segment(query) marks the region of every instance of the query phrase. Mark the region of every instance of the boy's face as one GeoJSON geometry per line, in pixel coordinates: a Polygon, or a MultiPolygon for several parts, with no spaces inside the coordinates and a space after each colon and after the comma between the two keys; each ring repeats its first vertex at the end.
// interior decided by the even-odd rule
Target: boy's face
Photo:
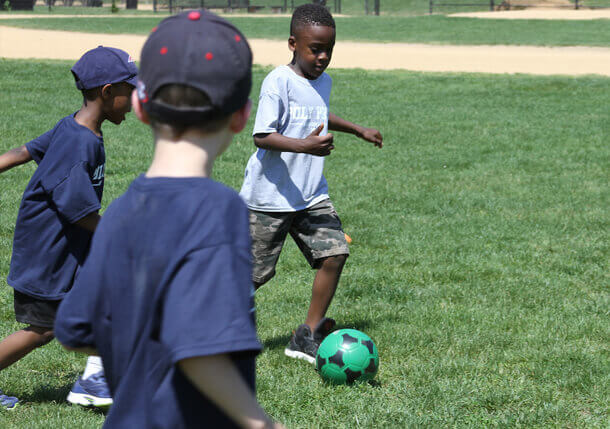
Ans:
{"type": "Polygon", "coordinates": [[[308,79],[316,79],[323,73],[330,63],[335,42],[335,29],[329,26],[315,25],[305,25],[296,28],[295,35],[289,37],[289,48],[294,54],[293,66],[295,65],[298,72],[308,79]]]}
{"type": "Polygon", "coordinates": [[[117,125],[124,121],[127,113],[131,111],[131,94],[134,88],[133,86],[124,82],[111,85],[110,92],[106,98],[105,96],[105,106],[106,116],[108,120],[117,125]]]}

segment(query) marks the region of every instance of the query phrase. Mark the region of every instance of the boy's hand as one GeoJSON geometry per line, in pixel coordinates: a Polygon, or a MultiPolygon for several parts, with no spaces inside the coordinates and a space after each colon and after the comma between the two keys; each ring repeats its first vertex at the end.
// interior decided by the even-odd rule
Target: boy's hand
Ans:
{"type": "Polygon", "coordinates": [[[363,128],[360,133],[359,137],[367,141],[373,143],[376,147],[383,148],[383,137],[377,129],[369,128],[363,128]]]}
{"type": "Polygon", "coordinates": [[[329,133],[323,136],[319,136],[320,132],[324,129],[324,124],[320,124],[307,138],[303,139],[303,145],[300,152],[320,156],[325,156],[329,155],[334,148],[333,141],[333,135],[329,133]]]}

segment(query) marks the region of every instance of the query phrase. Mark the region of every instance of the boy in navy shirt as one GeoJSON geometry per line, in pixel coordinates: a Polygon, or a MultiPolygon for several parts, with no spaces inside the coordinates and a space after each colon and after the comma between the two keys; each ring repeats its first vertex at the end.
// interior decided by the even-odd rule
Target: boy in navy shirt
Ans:
{"type": "Polygon", "coordinates": [[[277,67],[263,80],[253,133],[255,146],[259,147],[249,160],[240,193],[250,209],[250,227],[253,244],[252,248],[254,263],[253,277],[256,287],[260,287],[275,275],[275,267],[287,235],[291,235],[312,268],[317,270],[313,284],[311,301],[305,322],[297,328],[285,350],[286,355],[314,363],[318,345],[334,327],[335,321],[325,316],[336,289],[349,249],[338,215],[329,197],[327,183],[323,174],[324,160],[334,148],[332,134],[328,133],[329,129],[353,134],[382,148],[382,135],[375,129],[359,126],[330,113],[328,109],[332,80],[324,71],[329,64],[335,42],[335,22],[328,10],[321,5],[305,4],[295,9],[291,21],[289,47],[294,54],[290,64],[277,67]]]}
{"type": "MultiPolygon", "coordinates": [[[[130,95],[136,83],[137,69],[134,62],[126,52],[115,48],[99,47],[84,54],[72,69],[77,87],[83,94],[83,105],[79,111],[60,120],[53,129],[28,143],[20,150],[9,151],[18,154],[17,158],[3,155],[2,171],[34,158],[38,166],[23,195],[16,223],[8,284],[14,288],[14,307],[17,321],[29,326],[8,336],[0,344],[0,371],[54,338],[53,327],[58,304],[72,287],[74,278],[87,255],[91,238],[100,217],[98,213],[103,192],[105,156],[101,126],[105,119],[119,125],[131,109],[130,95]]],[[[105,384],[102,373],[92,372],[92,367],[102,369],[100,363],[94,358],[84,376],[77,382],[68,400],[75,402],[92,392],[93,405],[108,405],[112,400],[108,394],[104,394],[105,384]]],[[[13,408],[18,400],[0,393],[0,401],[6,408],[13,408]]]]}
{"type": "Polygon", "coordinates": [[[60,306],[56,323],[56,337],[69,349],[101,355],[114,401],[104,427],[117,428],[272,427],[273,423],[257,403],[255,395],[255,357],[261,348],[255,330],[247,208],[235,191],[210,179],[214,162],[246,124],[249,115],[252,55],[245,37],[227,21],[203,10],[183,13],[164,19],[149,37],[142,50],[138,86],[132,100],[136,116],[152,127],[156,149],[149,170],[135,180],[126,192],[108,207],[96,232],[89,256],[72,290],[60,306]]]}

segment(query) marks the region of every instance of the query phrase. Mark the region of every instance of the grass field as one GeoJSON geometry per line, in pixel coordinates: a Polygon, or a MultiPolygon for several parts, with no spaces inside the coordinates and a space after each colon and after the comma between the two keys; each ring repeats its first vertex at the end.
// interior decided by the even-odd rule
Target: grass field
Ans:
{"type": "MultiPolygon", "coordinates": [[[[266,349],[258,360],[258,397],[268,411],[290,427],[608,427],[610,389],[608,240],[610,195],[608,185],[610,119],[606,104],[610,79],[590,77],[574,78],[329,70],[334,79],[331,111],[357,122],[380,128],[386,139],[382,151],[348,136],[337,136],[335,152],[328,158],[326,172],[332,196],[348,234],[353,237],[352,251],[329,315],[343,326],[364,330],[377,342],[382,365],[375,385],[326,387],[309,365],[282,356],[291,330],[304,320],[313,274],[292,242],[283,250],[277,277],[257,293],[259,335],[266,349]]],[[[0,373],[0,388],[25,400],[15,412],[0,411],[0,428],[99,428],[104,415],[69,406],[63,401],[74,379],[84,366],[84,358],[64,351],[54,342],[0,373]]],[[[80,99],[69,72],[70,62],[0,60],[1,111],[0,152],[22,144],[52,127],[57,120],[78,108],[80,99]]],[[[131,116],[122,126],[104,125],[107,159],[104,206],[118,196],[147,165],[152,149],[150,132],[131,116]]],[[[5,336],[20,326],[14,322],[11,288],[6,285],[13,231],[21,194],[36,166],[27,165],[2,174],[0,201],[0,335],[5,336]]],[[[215,165],[215,178],[239,189],[245,164],[254,147],[246,132],[215,165]]],[[[267,69],[255,68],[254,100],[267,69]]]]}
{"type": "MultiPolygon", "coordinates": [[[[342,41],[434,43],[480,45],[535,45],[558,46],[610,46],[610,25],[608,20],[578,21],[522,20],[501,20],[458,18],[450,18],[442,16],[424,16],[420,17],[369,17],[337,18],[337,41],[342,41]]],[[[147,34],[164,16],[157,18],[148,18],[144,17],[91,19],[75,18],[23,19],[0,20],[0,25],[53,30],[81,31],[95,33],[128,34],[147,34]]],[[[229,19],[250,38],[287,39],[289,32],[289,18],[259,18],[235,17],[229,19]]]]}

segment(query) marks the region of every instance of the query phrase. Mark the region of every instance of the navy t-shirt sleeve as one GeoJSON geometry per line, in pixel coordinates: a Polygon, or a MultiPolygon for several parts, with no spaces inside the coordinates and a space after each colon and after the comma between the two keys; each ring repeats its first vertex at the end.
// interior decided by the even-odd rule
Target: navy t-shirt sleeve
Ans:
{"type": "Polygon", "coordinates": [[[35,139],[25,144],[25,146],[33,160],[39,165],[47,150],[51,142],[53,133],[55,129],[55,127],[35,139]]]}
{"type": "Polygon", "coordinates": [[[251,277],[250,249],[246,246],[237,246],[233,244],[222,244],[211,247],[199,249],[191,252],[175,274],[166,292],[160,329],[160,340],[168,349],[172,362],[176,363],[186,358],[244,351],[259,352],[260,346],[256,334],[254,319],[253,287],[251,277]]]}
{"type": "Polygon", "coordinates": [[[101,205],[90,178],[87,163],[83,162],[77,162],[69,171],[66,177],[59,181],[51,174],[41,177],[41,183],[43,188],[50,197],[57,210],[68,222],[73,223],[87,215],[100,209],[101,205]]]}

